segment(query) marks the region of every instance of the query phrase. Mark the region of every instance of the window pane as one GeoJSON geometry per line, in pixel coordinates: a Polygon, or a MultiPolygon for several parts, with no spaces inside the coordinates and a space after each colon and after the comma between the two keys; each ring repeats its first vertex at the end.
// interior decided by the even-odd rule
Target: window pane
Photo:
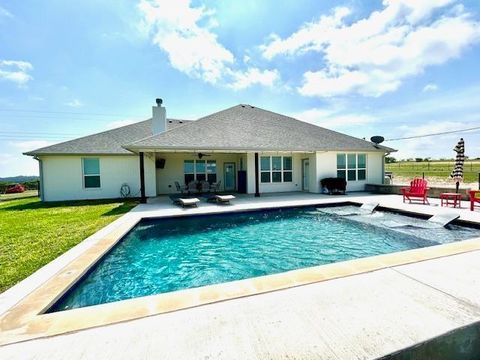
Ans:
{"type": "Polygon", "coordinates": [[[270,181],[270,172],[261,172],[261,182],[264,183],[269,183],[270,181]]]}
{"type": "Polygon", "coordinates": [[[217,175],[215,174],[208,174],[207,177],[207,181],[211,184],[217,182],[217,175]]]}
{"type": "Polygon", "coordinates": [[[270,170],[270,157],[266,157],[262,156],[261,159],[261,170],[270,170]]]}
{"type": "Polygon", "coordinates": [[[84,175],[96,175],[100,174],[99,165],[99,159],[97,158],[84,158],[83,161],[84,171],[84,175]]]}
{"type": "Polygon", "coordinates": [[[337,169],[345,169],[346,167],[346,155],[344,154],[337,154],[337,169]]]}
{"type": "Polygon", "coordinates": [[[348,168],[351,169],[355,169],[356,167],[356,154],[348,154],[347,156],[348,164],[348,168]]]}
{"type": "Polygon", "coordinates": [[[273,158],[272,156],[272,170],[281,170],[282,162],[282,158],[278,156],[274,156],[273,158]]]}
{"type": "Polygon", "coordinates": [[[202,181],[206,180],[206,176],[205,173],[197,173],[196,176],[196,180],[198,181],[202,181]]]}
{"type": "Polygon", "coordinates": [[[356,179],[356,170],[348,170],[348,178],[347,180],[351,181],[355,181],[356,179]]]}
{"type": "Polygon", "coordinates": [[[366,170],[358,170],[358,180],[365,180],[366,178],[366,170]]]}
{"type": "Polygon", "coordinates": [[[184,178],[185,182],[186,186],[187,185],[191,182],[194,181],[194,175],[192,174],[185,174],[184,178]]]}
{"type": "Polygon", "coordinates": [[[366,154],[358,154],[358,168],[366,168],[366,154]]]}
{"type": "Polygon", "coordinates": [[[184,163],[184,173],[187,174],[193,174],[194,172],[194,161],[192,160],[185,160],[184,163]]]}
{"type": "MultiPolygon", "coordinates": [[[[205,173],[206,169],[205,163],[207,162],[204,160],[196,160],[196,166],[195,164],[196,169],[196,173],[205,173]]],[[[198,176],[197,179],[198,181],[198,176]]]]}
{"type": "Polygon", "coordinates": [[[282,181],[287,182],[292,182],[292,172],[290,171],[288,171],[283,173],[284,175],[284,180],[282,181]]]}
{"type": "Polygon", "coordinates": [[[340,178],[344,178],[345,180],[346,176],[346,171],[344,170],[338,170],[337,173],[337,177],[340,178]]]}
{"type": "Polygon", "coordinates": [[[84,178],[85,188],[99,188],[100,186],[100,176],[85,176],[84,178]]]}
{"type": "Polygon", "coordinates": [[[283,160],[283,170],[292,170],[292,157],[284,157],[283,160]]]}
{"type": "Polygon", "coordinates": [[[208,160],[207,163],[207,173],[210,174],[216,174],[216,161],[214,160],[208,160]]]}
{"type": "Polygon", "coordinates": [[[276,182],[281,182],[282,180],[281,172],[272,172],[272,182],[278,183],[276,182]]]}

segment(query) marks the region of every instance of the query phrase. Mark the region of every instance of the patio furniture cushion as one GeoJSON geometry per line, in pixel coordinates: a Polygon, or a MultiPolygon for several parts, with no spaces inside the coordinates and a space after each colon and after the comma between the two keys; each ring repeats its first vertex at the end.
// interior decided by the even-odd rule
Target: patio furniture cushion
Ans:
{"type": "Polygon", "coordinates": [[[217,201],[222,202],[229,202],[231,200],[235,199],[235,196],[231,195],[216,195],[216,197],[217,201]]]}

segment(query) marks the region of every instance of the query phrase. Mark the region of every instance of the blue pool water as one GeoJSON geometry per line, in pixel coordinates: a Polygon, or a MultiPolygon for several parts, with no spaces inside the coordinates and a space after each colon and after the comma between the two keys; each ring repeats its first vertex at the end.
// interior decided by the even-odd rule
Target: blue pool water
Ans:
{"type": "Polygon", "coordinates": [[[421,232],[410,229],[394,231],[381,226],[382,222],[400,218],[409,221],[424,221],[390,213],[378,212],[372,215],[346,217],[320,211],[313,207],[254,212],[143,221],[129,233],[83,278],[48,311],[52,312],[132,298],[242,279],[346,260],[434,245],[441,243],[479,236],[479,230],[455,226],[448,229],[431,229],[421,232]]]}

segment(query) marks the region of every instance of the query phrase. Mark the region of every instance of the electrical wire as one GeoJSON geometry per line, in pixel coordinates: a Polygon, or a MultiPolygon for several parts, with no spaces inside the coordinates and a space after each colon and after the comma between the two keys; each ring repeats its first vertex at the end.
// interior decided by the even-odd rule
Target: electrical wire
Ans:
{"type": "Polygon", "coordinates": [[[404,140],[420,138],[427,137],[443,135],[457,133],[462,132],[466,132],[476,130],[480,130],[480,126],[476,127],[461,129],[436,133],[434,133],[419,135],[406,137],[387,139],[383,141],[391,141],[404,140]]]}

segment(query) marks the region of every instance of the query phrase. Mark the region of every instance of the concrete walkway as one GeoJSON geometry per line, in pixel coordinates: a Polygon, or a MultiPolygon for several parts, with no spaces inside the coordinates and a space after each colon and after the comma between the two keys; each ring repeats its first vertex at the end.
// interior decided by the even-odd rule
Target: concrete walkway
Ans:
{"type": "MultiPolygon", "coordinates": [[[[376,271],[238,299],[221,302],[53,337],[34,340],[0,347],[0,359],[147,359],[151,358],[172,359],[366,359],[381,357],[480,321],[480,250],[376,271]]],[[[433,215],[443,211],[459,211],[463,220],[480,223],[480,213],[467,211],[465,201],[461,210],[440,208],[433,199],[431,206],[402,204],[401,197],[394,195],[380,196],[361,194],[345,197],[332,197],[297,193],[283,196],[255,198],[238,198],[233,206],[203,205],[197,209],[184,210],[173,206],[164,198],[155,199],[152,204],[141,205],[127,215],[142,217],[239,210],[255,207],[273,207],[324,202],[353,201],[378,201],[382,205],[433,215]]],[[[40,281],[49,276],[95,241],[93,237],[42,269],[36,275],[8,291],[7,297],[2,294],[4,310],[40,281]]]]}

